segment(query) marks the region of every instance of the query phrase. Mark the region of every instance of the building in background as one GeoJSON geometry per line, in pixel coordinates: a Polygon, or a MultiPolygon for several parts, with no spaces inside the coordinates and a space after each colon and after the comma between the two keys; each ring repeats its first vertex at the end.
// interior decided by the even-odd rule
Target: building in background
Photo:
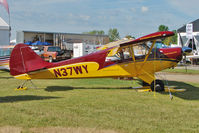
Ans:
{"type": "Polygon", "coordinates": [[[191,64],[195,65],[199,65],[199,19],[196,20],[187,24],[183,26],[177,30],[178,38],[178,46],[186,46],[192,48],[192,52],[191,55],[186,56],[186,57],[191,63],[191,64]],[[190,28],[186,26],[190,26],[191,24],[191,28],[190,28]]]}
{"type": "Polygon", "coordinates": [[[6,46],[4,45],[9,45],[9,40],[10,42],[9,36],[10,38],[10,31],[9,33],[10,28],[9,30],[9,26],[0,16],[0,46],[4,46],[2,45],[6,46]]]}
{"type": "Polygon", "coordinates": [[[109,37],[106,35],[98,35],[82,34],[66,33],[50,32],[32,31],[17,31],[16,38],[16,42],[19,43],[23,43],[32,42],[32,43],[37,41],[50,43],[51,45],[56,46],[60,46],[62,49],[73,50],[73,44],[75,43],[79,43],[95,45],[103,45],[108,43],[109,41],[109,37]]]}
{"type": "Polygon", "coordinates": [[[194,21],[189,23],[189,24],[193,24],[192,30],[193,28],[192,36],[191,38],[187,37],[186,26],[186,25],[183,26],[177,30],[178,36],[178,46],[185,46],[189,47],[193,49],[193,55],[198,55],[198,59],[199,57],[199,19],[198,19],[194,21]]]}

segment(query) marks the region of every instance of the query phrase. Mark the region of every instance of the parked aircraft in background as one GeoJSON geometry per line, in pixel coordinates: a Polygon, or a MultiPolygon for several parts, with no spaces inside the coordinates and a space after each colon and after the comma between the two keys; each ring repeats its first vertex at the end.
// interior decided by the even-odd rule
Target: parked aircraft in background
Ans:
{"type": "Polygon", "coordinates": [[[4,69],[9,70],[9,64],[10,56],[11,52],[14,47],[13,45],[11,46],[0,46],[0,69],[4,69]]]}

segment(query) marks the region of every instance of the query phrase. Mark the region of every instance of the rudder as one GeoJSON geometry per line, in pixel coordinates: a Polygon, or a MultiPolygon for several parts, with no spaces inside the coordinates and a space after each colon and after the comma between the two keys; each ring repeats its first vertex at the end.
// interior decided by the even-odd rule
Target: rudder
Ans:
{"type": "Polygon", "coordinates": [[[51,63],[46,62],[38,55],[28,46],[24,44],[17,44],[14,48],[11,54],[10,59],[10,74],[14,76],[26,73],[37,70],[42,69],[51,64],[51,63]]]}

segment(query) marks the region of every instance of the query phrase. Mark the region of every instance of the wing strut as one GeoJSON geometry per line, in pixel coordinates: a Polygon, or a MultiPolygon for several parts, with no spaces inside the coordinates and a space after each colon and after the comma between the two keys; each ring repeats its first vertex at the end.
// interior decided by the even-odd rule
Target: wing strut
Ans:
{"type": "Polygon", "coordinates": [[[150,48],[150,49],[147,54],[144,60],[144,64],[142,65],[144,65],[148,58],[156,42],[156,40],[154,40],[150,48]]]}
{"type": "Polygon", "coordinates": [[[141,73],[137,75],[139,76],[138,77],[144,81],[146,82],[146,80],[149,84],[150,83],[154,80],[155,80],[154,72],[153,74],[151,73],[149,73],[143,70],[143,68],[152,50],[156,42],[156,40],[154,40],[150,48],[150,49],[147,54],[144,60],[142,65],[138,71],[139,72],[141,73]],[[140,75],[143,71],[145,74],[146,75],[140,75]]]}
{"type": "Polygon", "coordinates": [[[129,46],[130,53],[132,58],[135,64],[136,61],[134,53],[134,50],[132,46],[129,46]]]}
{"type": "Polygon", "coordinates": [[[154,40],[150,48],[150,49],[147,54],[144,60],[143,64],[140,68],[139,71],[141,71],[147,60],[156,42],[156,40],[154,40]]]}
{"type": "Polygon", "coordinates": [[[133,47],[132,45],[130,46],[129,47],[130,54],[132,58],[134,63],[133,62],[134,66],[134,67],[136,71],[136,76],[138,74],[137,71],[138,73],[136,65],[136,61],[133,47]]]}

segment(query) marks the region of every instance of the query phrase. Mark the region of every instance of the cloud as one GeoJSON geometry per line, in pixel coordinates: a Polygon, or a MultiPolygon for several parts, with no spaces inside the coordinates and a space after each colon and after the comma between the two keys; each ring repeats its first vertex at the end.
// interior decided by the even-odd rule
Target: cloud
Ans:
{"type": "Polygon", "coordinates": [[[83,20],[88,21],[90,18],[90,16],[86,15],[80,15],[79,17],[83,20]]]}
{"type": "Polygon", "coordinates": [[[144,6],[141,7],[141,12],[143,12],[143,13],[148,11],[149,10],[148,7],[144,6]]]}
{"type": "MultiPolygon", "coordinates": [[[[11,20],[12,32],[15,32],[19,30],[37,30],[44,31],[77,33],[81,33],[85,31],[96,30],[104,30],[106,34],[109,28],[117,28],[119,31],[121,36],[124,36],[128,34],[139,37],[141,35],[142,35],[157,31],[158,26],[161,24],[167,25],[171,29],[176,29],[186,22],[187,22],[186,18],[194,19],[184,14],[189,14],[192,16],[198,16],[199,8],[196,8],[199,4],[198,0],[181,0],[179,3],[179,0],[157,1],[153,0],[149,2],[148,0],[100,0],[100,2],[97,0],[44,0],[35,2],[35,0],[29,0],[28,2],[25,0],[21,0],[16,2],[16,0],[9,0],[10,9],[11,13],[11,20]],[[197,2],[197,4],[190,5],[194,2],[197,2]]],[[[6,12],[4,8],[0,8],[0,13],[3,14],[1,11],[5,12],[4,18],[6,18],[6,12]]]]}
{"type": "Polygon", "coordinates": [[[39,2],[34,2],[34,0],[29,0],[29,2],[32,1],[31,3],[35,4],[36,5],[46,5],[49,4],[47,5],[52,4],[67,3],[71,3],[80,2],[83,0],[43,0],[39,2]]]}
{"type": "Polygon", "coordinates": [[[136,12],[136,8],[131,8],[132,13],[133,12],[136,12]]]}

